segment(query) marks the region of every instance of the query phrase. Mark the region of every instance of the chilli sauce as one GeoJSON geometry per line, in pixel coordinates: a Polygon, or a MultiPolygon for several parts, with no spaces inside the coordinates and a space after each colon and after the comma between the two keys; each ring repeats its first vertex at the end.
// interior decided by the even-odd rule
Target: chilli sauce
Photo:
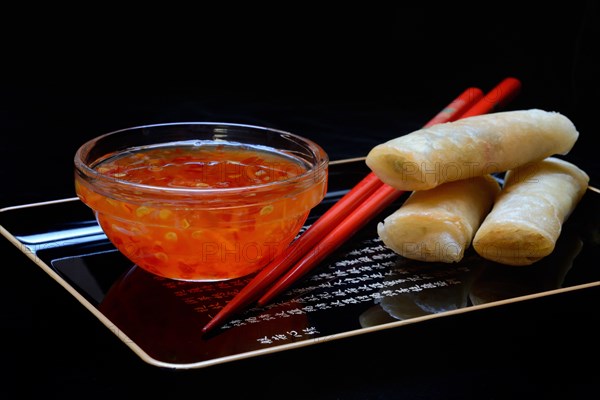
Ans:
{"type": "Polygon", "coordinates": [[[298,233],[305,222],[309,212],[322,198],[326,189],[326,180],[305,179],[308,168],[303,162],[289,155],[259,147],[219,144],[199,146],[175,145],[143,148],[114,155],[96,164],[93,168],[104,180],[103,188],[80,179],[76,180],[76,188],[79,198],[94,210],[98,221],[107,236],[122,253],[142,268],[155,274],[173,279],[207,281],[222,280],[245,276],[258,270],[286,248],[298,233]]]}

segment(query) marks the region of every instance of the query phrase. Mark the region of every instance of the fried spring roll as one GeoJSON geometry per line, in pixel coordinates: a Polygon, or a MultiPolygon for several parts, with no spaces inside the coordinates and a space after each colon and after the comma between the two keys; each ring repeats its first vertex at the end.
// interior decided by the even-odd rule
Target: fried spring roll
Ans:
{"type": "Polygon", "coordinates": [[[465,249],[469,247],[478,227],[492,207],[495,197],[500,190],[500,184],[490,175],[486,175],[444,184],[430,190],[413,192],[400,208],[378,224],[378,234],[386,246],[406,258],[424,261],[435,261],[448,263],[457,262],[463,258],[465,249]]]}
{"type": "Polygon", "coordinates": [[[554,154],[565,154],[572,148],[578,137],[578,133],[573,123],[566,117],[559,113],[535,109],[491,113],[435,125],[415,131],[376,146],[368,153],[366,160],[368,167],[385,183],[400,190],[410,191],[430,189],[445,182],[458,180],[505,171],[532,162],[539,161],[554,154]]]}
{"type": "Polygon", "coordinates": [[[587,174],[576,166],[566,161],[554,157],[550,157],[542,161],[526,165],[507,172],[504,185],[493,208],[482,223],[473,240],[474,249],[483,258],[504,264],[519,266],[532,264],[550,254],[553,250],[563,225],[585,193],[588,185],[589,178],[587,174]]]}

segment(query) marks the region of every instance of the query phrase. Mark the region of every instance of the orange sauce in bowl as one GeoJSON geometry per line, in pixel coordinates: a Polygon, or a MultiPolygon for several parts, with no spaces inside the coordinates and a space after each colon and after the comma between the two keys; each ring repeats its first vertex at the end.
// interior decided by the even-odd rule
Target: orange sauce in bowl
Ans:
{"type": "Polygon", "coordinates": [[[98,221],[107,236],[122,253],[143,269],[161,276],[180,280],[215,281],[241,277],[257,271],[285,249],[298,233],[305,222],[311,208],[321,201],[326,191],[326,179],[306,178],[308,167],[298,159],[283,153],[256,147],[229,145],[172,145],[128,151],[105,159],[94,166],[95,171],[107,181],[102,189],[81,179],[76,179],[76,191],[81,200],[94,210],[98,221]]]}

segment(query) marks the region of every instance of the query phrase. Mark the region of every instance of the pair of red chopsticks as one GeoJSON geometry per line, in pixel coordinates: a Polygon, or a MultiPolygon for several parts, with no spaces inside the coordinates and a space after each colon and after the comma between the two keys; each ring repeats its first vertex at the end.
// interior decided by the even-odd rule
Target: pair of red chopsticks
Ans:
{"type": "MultiPolygon", "coordinates": [[[[316,221],[297,239],[291,244],[287,250],[264,268],[202,328],[202,333],[207,333],[243,308],[256,301],[257,305],[264,305],[285,290],[322,261],[374,217],[388,207],[404,193],[381,182],[374,173],[369,173],[366,177],[336,203],[316,221]]],[[[469,87],[427,123],[423,127],[486,113],[502,107],[515,97],[520,90],[521,84],[519,80],[509,77],[503,80],[486,95],[479,88],[469,87]]]]}

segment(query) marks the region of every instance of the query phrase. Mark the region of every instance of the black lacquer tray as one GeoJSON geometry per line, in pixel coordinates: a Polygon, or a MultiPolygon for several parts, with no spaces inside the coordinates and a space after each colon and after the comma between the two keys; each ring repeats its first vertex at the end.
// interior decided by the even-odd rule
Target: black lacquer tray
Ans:
{"type": "MultiPolygon", "coordinates": [[[[385,247],[377,237],[376,224],[400,206],[403,197],[362,229],[318,267],[268,306],[249,308],[209,335],[201,337],[200,330],[252,277],[213,283],[198,283],[174,281],[153,276],[136,267],[116,250],[103,234],[89,209],[76,198],[10,207],[0,210],[0,232],[65,289],[144,361],[155,366],[171,368],[200,368],[273,352],[366,334],[383,329],[401,329],[403,325],[520,301],[600,285],[600,270],[596,266],[600,250],[600,191],[590,187],[575,211],[566,222],[553,254],[529,267],[511,267],[486,261],[469,249],[463,260],[456,264],[427,263],[404,259],[385,247]]],[[[331,162],[329,190],[325,199],[310,215],[308,223],[312,222],[369,172],[362,158],[331,162]]]]}

